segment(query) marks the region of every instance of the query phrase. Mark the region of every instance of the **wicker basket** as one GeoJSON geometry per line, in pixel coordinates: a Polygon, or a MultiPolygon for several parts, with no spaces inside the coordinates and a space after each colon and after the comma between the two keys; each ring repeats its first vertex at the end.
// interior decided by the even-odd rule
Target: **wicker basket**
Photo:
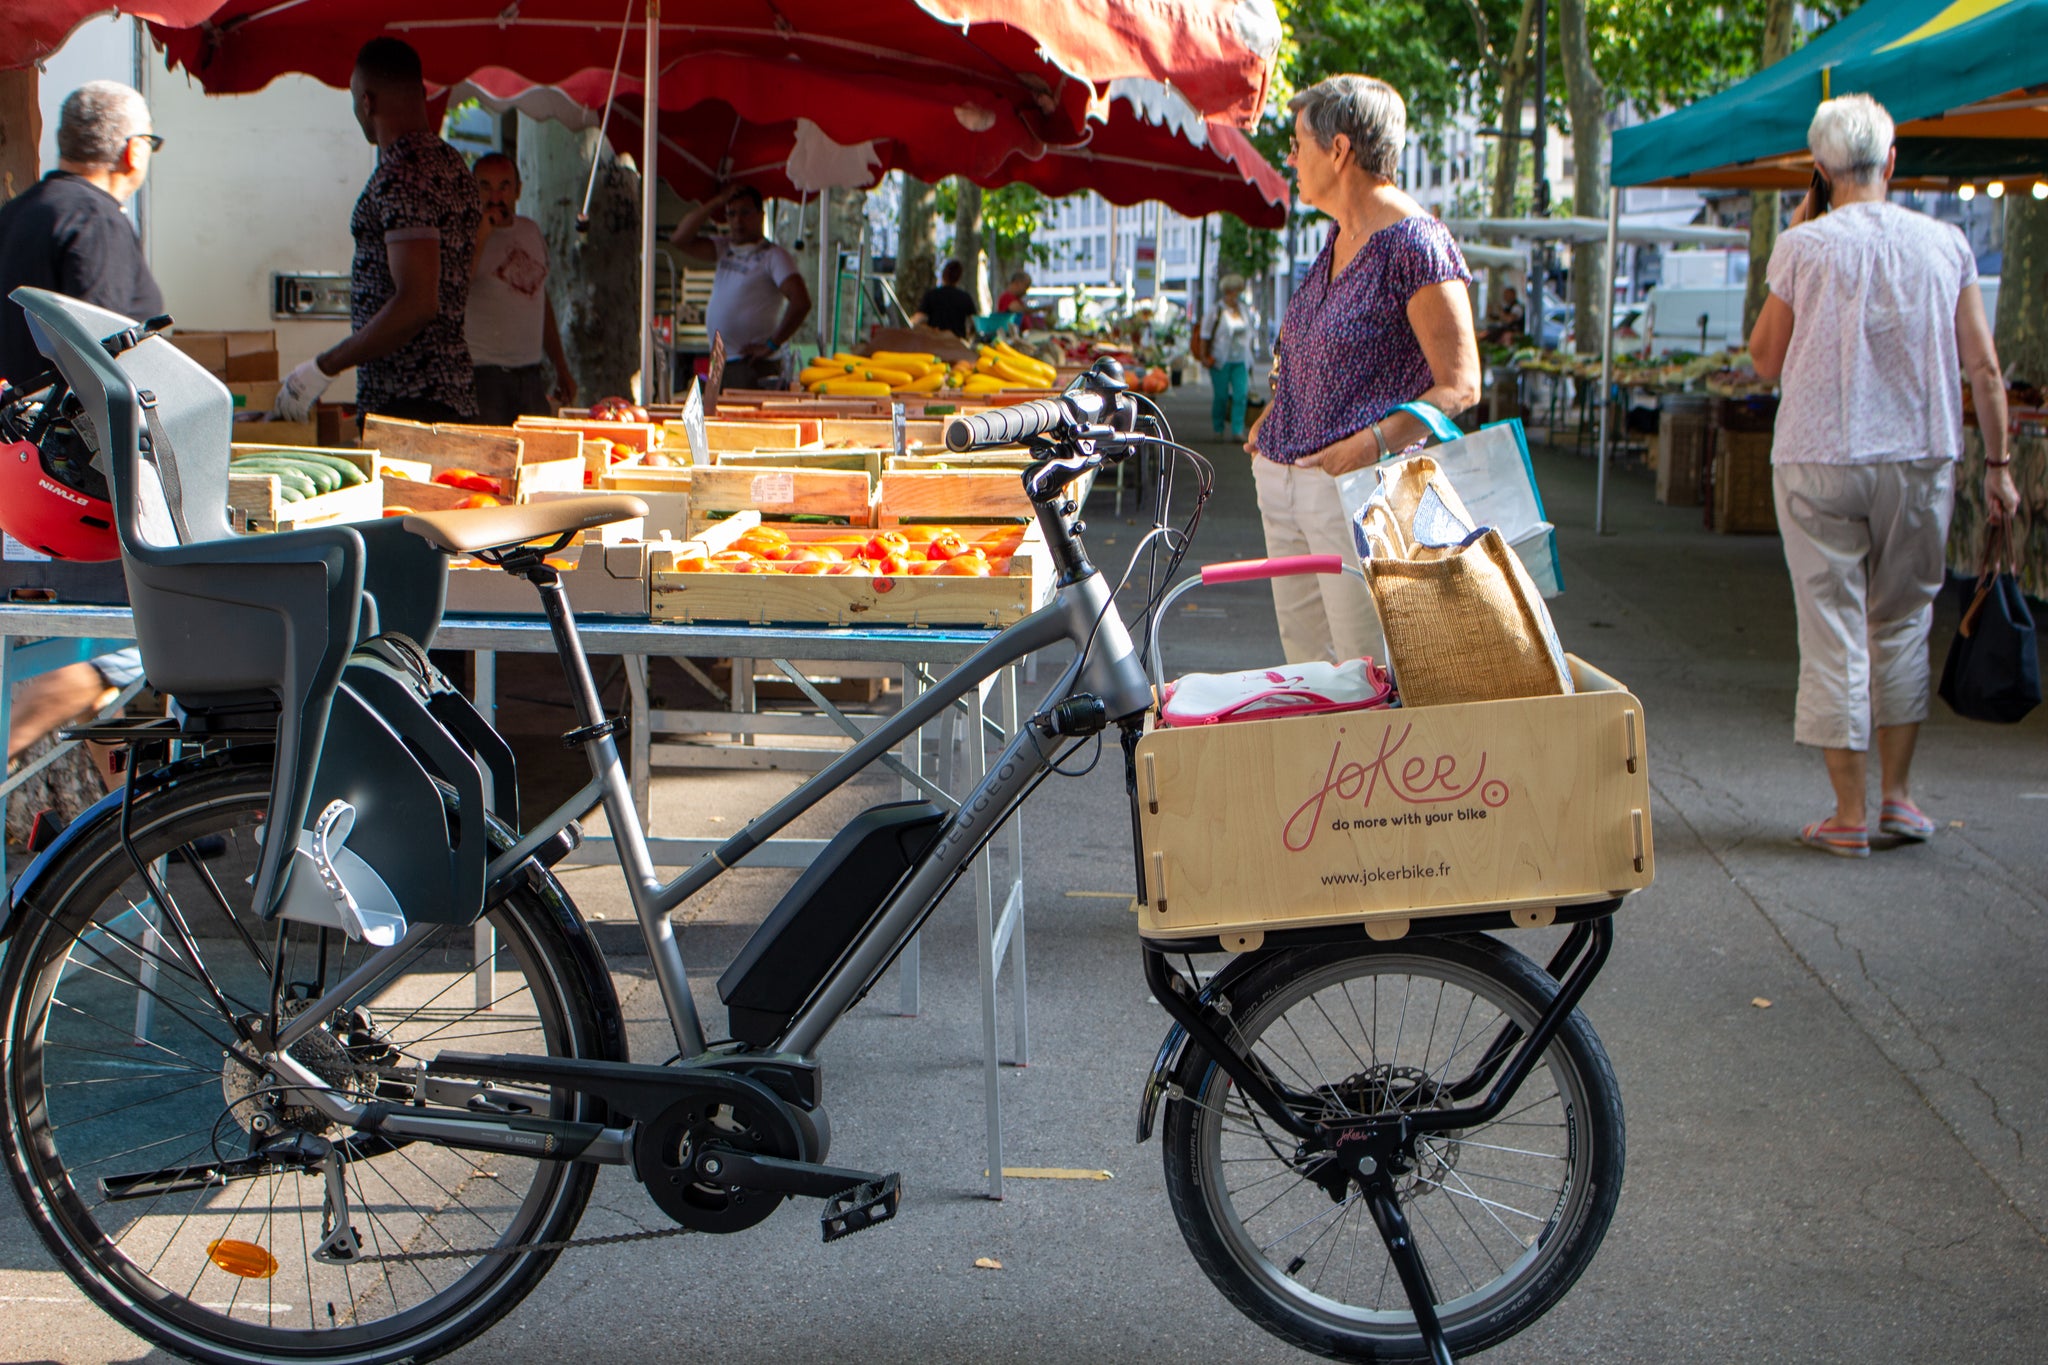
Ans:
{"type": "Polygon", "coordinates": [[[1770,459],[1772,440],[1771,432],[1722,430],[1718,434],[1713,470],[1713,530],[1726,534],[1775,534],[1777,530],[1770,459]]]}
{"type": "Polygon", "coordinates": [[[1660,401],[1657,472],[1655,494],[1660,503],[1675,506],[1695,506],[1699,504],[1702,467],[1712,449],[1708,401],[1703,397],[1687,395],[1667,395],[1660,401]]]}

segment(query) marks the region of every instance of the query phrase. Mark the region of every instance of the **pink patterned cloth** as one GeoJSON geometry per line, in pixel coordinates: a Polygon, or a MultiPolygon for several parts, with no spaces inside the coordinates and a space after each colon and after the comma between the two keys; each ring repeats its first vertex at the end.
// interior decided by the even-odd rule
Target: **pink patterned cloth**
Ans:
{"type": "Polygon", "coordinates": [[[1405,311],[1418,290],[1451,280],[1470,283],[1471,274],[1450,231],[1435,217],[1417,214],[1374,233],[1333,282],[1330,276],[1334,234],[1290,299],[1280,331],[1272,405],[1259,430],[1259,448],[1266,458],[1286,465],[1357,432],[1429,389],[1434,378],[1405,311]]]}

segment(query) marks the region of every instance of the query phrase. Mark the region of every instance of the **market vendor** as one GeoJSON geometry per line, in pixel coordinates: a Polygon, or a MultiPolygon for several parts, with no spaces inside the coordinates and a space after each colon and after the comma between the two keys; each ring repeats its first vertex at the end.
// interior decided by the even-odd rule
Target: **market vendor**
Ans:
{"type": "Polygon", "coordinates": [[[812,310],[812,299],[794,256],[780,245],[766,240],[763,196],[750,185],[730,184],[685,215],[672,234],[671,242],[679,254],[698,265],[717,265],[706,317],[707,335],[724,338],[727,359],[722,388],[783,388],[782,348],[795,336],[812,310]],[[708,223],[722,209],[726,231],[722,236],[706,235],[708,223]]]}
{"type": "Polygon", "coordinates": [[[286,420],[305,420],[336,374],[357,368],[357,412],[427,422],[474,420],[477,415],[472,359],[464,333],[473,254],[482,213],[478,191],[464,157],[439,137],[427,104],[419,55],[407,43],[381,36],[362,46],[349,81],[355,113],[365,137],[378,148],[378,162],[350,217],[355,246],[351,277],[351,336],[292,370],[282,385],[275,411],[286,420]]]}
{"type": "MultiPolygon", "coordinates": [[[[1467,287],[1471,275],[1449,230],[1394,183],[1406,134],[1404,101],[1393,87],[1369,76],[1339,74],[1298,93],[1290,103],[1296,130],[1288,161],[1295,167],[1301,200],[1335,219],[1336,229],[1290,299],[1281,327],[1269,401],[1247,438],[1269,556],[1357,554],[1335,477],[1369,465],[1426,439],[1427,427],[1398,406],[1418,398],[1455,417],[1478,400],[1480,368],[1467,287]]],[[[1367,587],[1351,575],[1313,575],[1272,580],[1280,637],[1288,663],[1385,657],[1385,645],[1367,587]]]]}
{"type": "Polygon", "coordinates": [[[515,161],[501,152],[480,156],[473,170],[483,212],[476,242],[476,255],[465,322],[465,335],[474,365],[477,404],[481,422],[509,426],[521,415],[552,415],[552,403],[573,404],[577,387],[566,356],[546,286],[549,274],[548,250],[538,223],[515,212],[522,185],[515,161]]]}
{"type": "Polygon", "coordinates": [[[939,284],[926,291],[911,322],[913,326],[930,326],[965,339],[972,339],[973,321],[978,311],[975,297],[960,286],[965,268],[958,259],[948,259],[942,269],[939,284]]]}
{"type": "Polygon", "coordinates": [[[1489,316],[1487,329],[1481,339],[1484,343],[1512,346],[1519,341],[1525,329],[1525,311],[1515,288],[1511,285],[1503,288],[1500,298],[1489,316]]]}

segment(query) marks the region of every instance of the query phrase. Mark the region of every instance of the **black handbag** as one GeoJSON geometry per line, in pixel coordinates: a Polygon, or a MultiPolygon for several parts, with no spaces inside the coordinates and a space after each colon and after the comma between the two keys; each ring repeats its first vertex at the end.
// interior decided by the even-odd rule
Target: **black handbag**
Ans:
{"type": "Polygon", "coordinates": [[[2007,567],[2011,542],[2009,522],[2001,522],[1987,532],[1983,568],[1947,656],[1938,693],[1956,714],[1974,720],[2008,724],[2018,722],[2042,702],[2042,692],[2034,620],[2014,573],[2007,567]]]}

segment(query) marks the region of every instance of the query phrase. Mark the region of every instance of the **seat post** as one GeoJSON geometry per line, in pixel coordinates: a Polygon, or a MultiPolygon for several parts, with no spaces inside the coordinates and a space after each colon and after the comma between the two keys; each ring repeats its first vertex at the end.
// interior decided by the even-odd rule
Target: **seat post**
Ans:
{"type": "Polygon", "coordinates": [[[529,580],[539,592],[544,612],[568,681],[578,719],[582,727],[596,726],[605,721],[601,699],[578,633],[566,592],[561,585],[558,571],[536,557],[531,564],[508,561],[505,568],[529,580]]]}

